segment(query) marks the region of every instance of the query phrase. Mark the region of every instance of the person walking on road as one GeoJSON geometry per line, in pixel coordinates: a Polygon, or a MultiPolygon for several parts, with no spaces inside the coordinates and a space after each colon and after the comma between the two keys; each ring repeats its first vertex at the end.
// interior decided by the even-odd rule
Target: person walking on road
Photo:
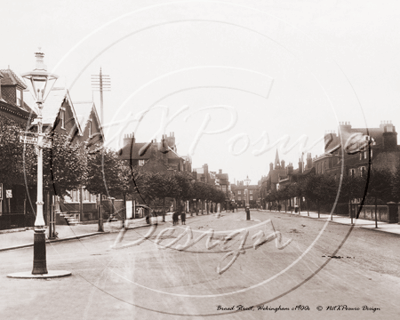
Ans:
{"type": "Polygon", "coordinates": [[[181,214],[181,224],[183,225],[187,224],[185,223],[186,221],[186,214],[187,213],[183,212],[181,214]]]}
{"type": "Polygon", "coordinates": [[[173,220],[173,224],[174,226],[178,224],[179,222],[179,214],[176,210],[173,214],[172,218],[173,220]]]}

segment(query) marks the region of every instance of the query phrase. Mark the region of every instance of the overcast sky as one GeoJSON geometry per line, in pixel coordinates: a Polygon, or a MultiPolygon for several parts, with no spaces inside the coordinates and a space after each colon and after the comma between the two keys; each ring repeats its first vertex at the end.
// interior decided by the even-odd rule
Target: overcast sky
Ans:
{"type": "Polygon", "coordinates": [[[392,120],[395,126],[399,126],[400,86],[399,46],[400,15],[399,4],[395,1],[229,1],[112,1],[108,0],[84,1],[9,1],[2,4],[0,66],[20,73],[31,70],[34,65],[34,53],[39,45],[45,53],[45,64],[60,76],[56,86],[69,88],[73,102],[93,100],[99,108],[99,94],[91,90],[91,75],[99,72],[100,66],[111,79],[111,91],[105,93],[104,107],[106,140],[109,146],[117,148],[123,134],[135,131],[137,141],[144,142],[155,136],[159,140],[164,129],[167,134],[174,131],[179,155],[191,154],[194,168],[208,163],[210,171],[221,169],[229,175],[231,181],[244,179],[248,174],[252,184],[268,173],[268,164],[274,160],[277,147],[281,158],[296,165],[301,152],[308,152],[295,141],[308,138],[307,146],[314,157],[322,153],[322,141],[310,147],[316,141],[320,140],[326,130],[336,130],[339,121],[349,121],[355,127],[378,127],[381,120],[392,120]],[[279,141],[288,141],[285,149],[275,143],[279,141]]]}

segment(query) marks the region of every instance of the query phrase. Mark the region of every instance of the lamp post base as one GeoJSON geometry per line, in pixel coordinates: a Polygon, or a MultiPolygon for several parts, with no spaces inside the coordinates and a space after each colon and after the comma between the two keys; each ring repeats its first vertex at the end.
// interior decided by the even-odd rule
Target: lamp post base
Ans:
{"type": "Polygon", "coordinates": [[[34,234],[34,257],[32,275],[38,274],[46,274],[48,273],[46,264],[46,248],[45,229],[35,229],[34,234]]]}
{"type": "Polygon", "coordinates": [[[68,276],[72,274],[70,271],[63,270],[47,271],[46,254],[46,248],[45,229],[35,229],[34,238],[34,255],[33,268],[32,272],[22,272],[9,274],[6,276],[10,278],[31,279],[37,279],[56,278],[68,276]]]}
{"type": "Polygon", "coordinates": [[[54,271],[48,271],[48,273],[44,274],[33,274],[29,272],[23,272],[8,274],[7,277],[10,278],[29,279],[38,279],[57,278],[61,277],[70,276],[72,273],[70,271],[62,270],[58,270],[54,271]]]}

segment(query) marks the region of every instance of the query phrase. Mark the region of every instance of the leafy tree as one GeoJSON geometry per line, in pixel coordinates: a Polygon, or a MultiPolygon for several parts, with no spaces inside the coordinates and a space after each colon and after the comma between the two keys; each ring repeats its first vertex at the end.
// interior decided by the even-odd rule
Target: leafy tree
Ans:
{"type": "Polygon", "coordinates": [[[348,203],[349,207],[349,215],[351,214],[351,210],[350,206],[352,199],[362,198],[364,194],[366,185],[366,180],[362,177],[359,176],[355,177],[347,176],[342,177],[342,182],[339,189],[340,180],[337,181],[338,190],[340,190],[339,199],[340,202],[344,202],[348,203]]]}
{"type": "Polygon", "coordinates": [[[31,170],[35,156],[34,145],[21,143],[19,139],[24,128],[17,123],[7,118],[3,117],[0,120],[0,180],[5,186],[20,185],[25,185],[25,174],[27,179],[28,184],[33,185],[34,174],[31,170]]]}
{"type": "Polygon", "coordinates": [[[391,182],[392,188],[392,197],[396,202],[400,202],[400,160],[399,160],[396,166],[396,169],[394,174],[392,178],[392,184],[391,182]]]}
{"type": "Polygon", "coordinates": [[[202,215],[203,213],[203,201],[207,200],[209,196],[209,192],[206,183],[197,181],[193,184],[194,196],[193,198],[201,201],[202,203],[201,210],[202,215]]]}
{"type": "Polygon", "coordinates": [[[317,205],[318,215],[319,218],[321,206],[325,204],[332,204],[336,194],[336,187],[334,179],[332,177],[325,175],[315,175],[315,174],[307,177],[305,181],[305,187],[304,192],[307,198],[309,199],[317,205]]]}
{"type": "Polygon", "coordinates": [[[84,181],[86,188],[90,193],[99,194],[115,197],[121,194],[127,187],[127,179],[125,175],[129,173],[129,169],[125,167],[120,161],[115,151],[105,148],[103,148],[98,152],[90,154],[87,163],[87,175],[85,181],[84,181]],[[123,169],[125,174],[121,174],[123,169]],[[123,183],[121,185],[121,179],[123,183]]]}
{"type": "Polygon", "coordinates": [[[194,190],[192,180],[193,182],[193,178],[191,174],[187,172],[178,172],[174,174],[174,176],[178,185],[179,185],[180,191],[178,195],[178,199],[181,200],[185,201],[192,200],[194,196],[194,190]]]}
{"type": "Polygon", "coordinates": [[[143,170],[136,175],[137,191],[144,199],[148,203],[152,202],[158,199],[162,199],[166,197],[169,197],[177,199],[181,191],[181,188],[178,183],[174,175],[164,172],[146,172],[143,170]]]}
{"type": "Polygon", "coordinates": [[[391,193],[391,188],[392,176],[391,172],[387,169],[371,169],[368,182],[368,187],[367,193],[368,197],[374,198],[375,208],[375,225],[377,228],[377,209],[378,199],[385,202],[390,200],[392,196],[391,193]]]}
{"type": "Polygon", "coordinates": [[[52,193],[60,196],[64,196],[68,194],[68,191],[78,188],[86,181],[88,153],[83,143],[71,143],[67,135],[61,135],[54,132],[51,137],[52,147],[43,149],[43,176],[44,188],[52,193]]]}
{"type": "MultiPolygon", "coordinates": [[[[54,194],[62,196],[66,195],[68,190],[71,190],[79,186],[85,178],[86,174],[86,161],[87,157],[85,149],[82,145],[76,143],[72,144],[66,135],[61,135],[53,132],[50,138],[52,145],[50,148],[43,148],[43,183],[44,189],[54,194]]],[[[36,146],[32,144],[25,144],[20,141],[20,136],[23,135],[23,128],[11,120],[4,118],[0,118],[0,179],[6,185],[27,185],[32,191],[36,192],[37,178],[37,161],[36,146]]]]}

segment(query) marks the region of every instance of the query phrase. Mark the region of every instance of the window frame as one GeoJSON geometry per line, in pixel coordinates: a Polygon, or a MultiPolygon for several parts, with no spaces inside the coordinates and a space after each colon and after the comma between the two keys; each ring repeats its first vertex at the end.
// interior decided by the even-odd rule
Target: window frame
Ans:
{"type": "Polygon", "coordinates": [[[16,105],[20,107],[22,107],[22,91],[18,89],[16,89],[16,105]]]}

